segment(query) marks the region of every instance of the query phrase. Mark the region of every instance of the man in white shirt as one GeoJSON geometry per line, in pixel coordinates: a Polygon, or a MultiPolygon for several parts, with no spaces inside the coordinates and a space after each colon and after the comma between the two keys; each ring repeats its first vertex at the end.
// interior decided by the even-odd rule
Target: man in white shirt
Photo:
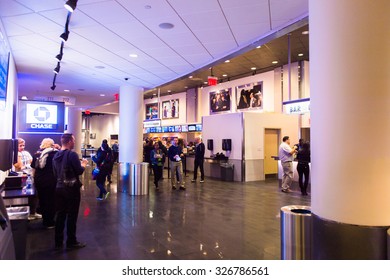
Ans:
{"type": "Polygon", "coordinates": [[[285,136],[283,137],[283,141],[281,144],[279,148],[279,159],[280,159],[283,170],[282,183],[282,192],[286,193],[291,191],[290,189],[293,178],[293,164],[292,162],[294,158],[294,155],[297,151],[295,145],[292,149],[290,146],[290,141],[289,136],[285,136]]]}

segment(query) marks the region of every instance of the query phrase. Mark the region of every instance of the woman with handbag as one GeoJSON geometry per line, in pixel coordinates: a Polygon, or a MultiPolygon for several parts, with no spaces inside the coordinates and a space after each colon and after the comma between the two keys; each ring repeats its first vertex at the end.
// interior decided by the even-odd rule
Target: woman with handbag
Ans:
{"type": "Polygon", "coordinates": [[[99,189],[99,195],[96,199],[100,201],[108,198],[109,194],[110,194],[105,188],[105,184],[106,178],[110,171],[112,156],[112,152],[110,147],[109,147],[106,139],[104,139],[101,146],[97,151],[96,155],[92,157],[92,159],[96,164],[96,165],[99,170],[99,171],[96,176],[96,185],[99,189]]]}

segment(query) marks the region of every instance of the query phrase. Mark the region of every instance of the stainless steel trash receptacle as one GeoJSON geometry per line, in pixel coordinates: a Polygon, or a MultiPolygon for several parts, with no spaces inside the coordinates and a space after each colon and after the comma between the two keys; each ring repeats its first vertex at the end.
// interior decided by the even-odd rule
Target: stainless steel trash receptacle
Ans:
{"type": "Polygon", "coordinates": [[[311,259],[312,235],[312,224],[311,209],[309,206],[289,205],[281,208],[281,260],[304,260],[311,259]]]}
{"type": "Polygon", "coordinates": [[[149,192],[149,163],[143,162],[138,164],[128,163],[120,163],[118,169],[118,187],[117,185],[118,192],[122,192],[127,193],[127,192],[131,195],[147,195],[149,192]]]}
{"type": "Polygon", "coordinates": [[[27,230],[29,210],[29,206],[21,206],[19,207],[12,207],[6,208],[8,216],[10,220],[12,233],[14,242],[15,256],[17,260],[22,260],[26,259],[26,250],[27,230]]]}

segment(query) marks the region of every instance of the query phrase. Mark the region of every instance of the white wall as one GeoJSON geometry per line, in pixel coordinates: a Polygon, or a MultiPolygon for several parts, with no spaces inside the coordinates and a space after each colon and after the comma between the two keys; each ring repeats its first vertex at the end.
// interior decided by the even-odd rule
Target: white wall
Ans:
{"type": "MultiPolygon", "coordinates": [[[[90,117],[90,133],[96,133],[96,139],[90,139],[89,142],[93,147],[99,147],[101,144],[103,139],[105,139],[109,140],[111,134],[119,134],[119,116],[117,115],[111,115],[107,114],[105,115],[98,115],[90,117]]],[[[123,122],[123,125],[125,125],[125,122],[123,122]]]]}
{"type": "Polygon", "coordinates": [[[275,86],[274,81],[275,83],[274,71],[270,71],[268,72],[259,74],[252,76],[239,79],[218,84],[219,85],[213,86],[203,87],[200,92],[200,98],[198,98],[198,105],[200,109],[200,116],[206,116],[210,115],[209,93],[229,88],[232,88],[231,105],[231,112],[237,112],[236,108],[237,106],[237,95],[235,87],[240,86],[246,84],[257,82],[263,82],[263,109],[258,111],[265,112],[274,112],[275,108],[274,98],[275,86]]]}
{"type": "Polygon", "coordinates": [[[214,154],[218,152],[223,152],[226,156],[226,152],[222,150],[222,139],[232,139],[232,149],[230,153],[229,159],[234,159],[241,160],[242,158],[243,127],[242,118],[242,113],[241,112],[237,113],[225,114],[209,116],[204,116],[202,121],[203,125],[202,138],[206,146],[206,151],[205,156],[210,158],[211,152],[207,150],[207,139],[213,139],[214,145],[214,154]]]}
{"type": "MultiPolygon", "coordinates": [[[[176,99],[179,99],[179,109],[178,107],[179,114],[179,118],[165,119],[160,118],[162,119],[161,125],[164,126],[174,125],[179,124],[183,124],[187,123],[187,102],[186,92],[176,94],[160,97],[160,101],[161,103],[165,101],[176,99]]],[[[158,102],[158,98],[156,97],[152,99],[146,99],[144,100],[144,104],[156,103],[158,102]]],[[[159,113],[161,117],[162,110],[161,105],[160,103],[159,112],[159,113]]]]}

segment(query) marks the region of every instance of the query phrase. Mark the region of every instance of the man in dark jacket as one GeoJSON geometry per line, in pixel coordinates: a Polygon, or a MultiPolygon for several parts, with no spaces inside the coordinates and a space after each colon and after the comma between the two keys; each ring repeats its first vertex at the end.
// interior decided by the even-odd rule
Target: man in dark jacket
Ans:
{"type": "Polygon", "coordinates": [[[65,224],[66,221],[67,235],[66,245],[68,249],[75,248],[82,248],[86,246],[86,244],[78,241],[76,237],[76,227],[80,203],[80,189],[82,185],[80,181],[79,177],[84,171],[88,161],[84,159],[81,162],[77,153],[72,150],[75,144],[75,139],[72,133],[64,133],[61,138],[62,149],[57,152],[53,159],[53,170],[54,174],[57,179],[56,190],[56,211],[57,215],[55,227],[55,249],[62,249],[63,245],[65,224]]]}
{"type": "Polygon", "coordinates": [[[197,173],[198,167],[200,168],[201,176],[200,184],[204,182],[204,162],[205,146],[203,143],[201,138],[199,137],[198,136],[195,140],[196,144],[195,152],[194,171],[194,176],[191,182],[195,182],[197,178],[197,173]]]}

